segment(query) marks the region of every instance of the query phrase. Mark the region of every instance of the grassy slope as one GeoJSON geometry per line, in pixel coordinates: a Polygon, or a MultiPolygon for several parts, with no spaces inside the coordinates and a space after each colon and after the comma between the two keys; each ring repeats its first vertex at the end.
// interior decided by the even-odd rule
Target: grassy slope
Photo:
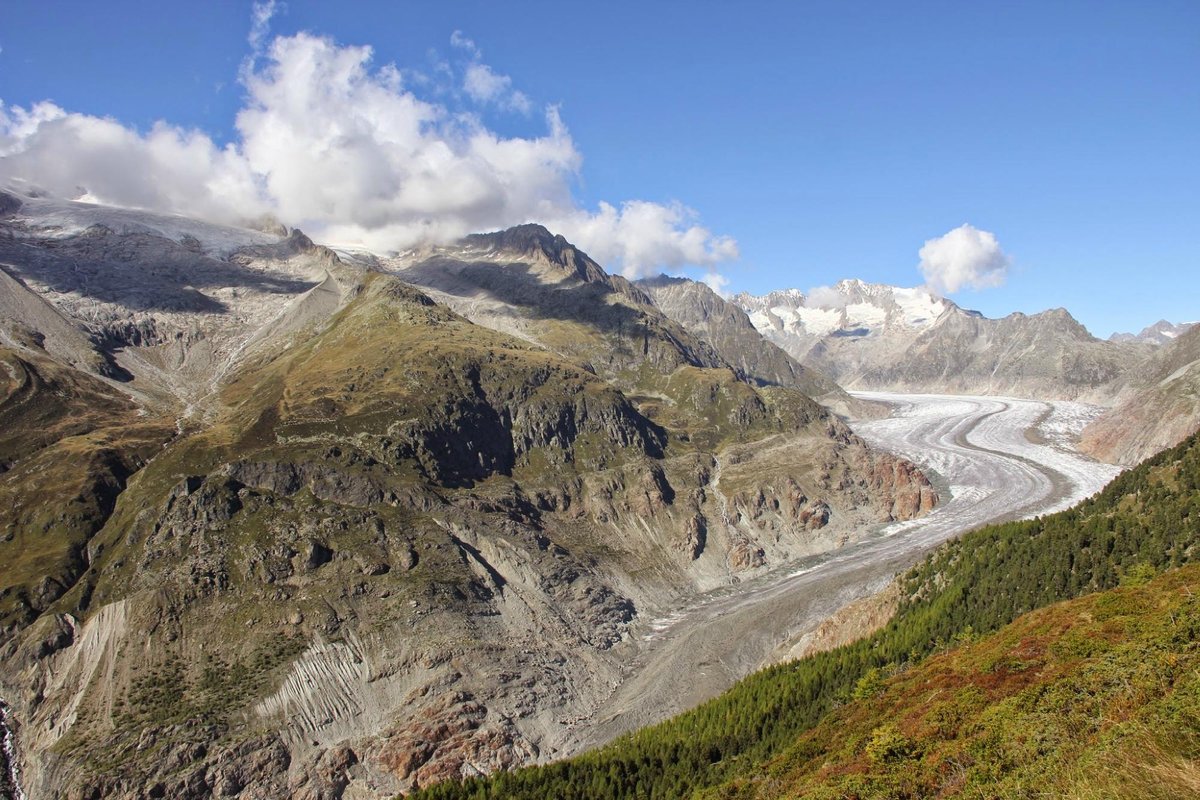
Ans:
{"type": "Polygon", "coordinates": [[[839,708],[749,778],[738,779],[703,796],[715,800],[769,800],[774,798],[963,797],[1122,797],[1169,798],[1196,796],[1200,785],[1200,567],[1189,565],[1141,586],[1111,590],[1031,612],[982,640],[939,654],[883,680],[876,672],[859,681],[854,701],[839,708]]]}
{"type": "Polygon", "coordinates": [[[520,798],[689,797],[704,789],[760,774],[765,763],[786,749],[838,704],[850,698],[869,671],[897,669],[920,660],[957,638],[995,630],[1024,613],[1057,601],[1116,586],[1123,574],[1181,565],[1200,555],[1200,443],[1195,436],[1124,474],[1094,498],[1069,511],[1036,520],[983,528],[940,550],[906,577],[906,599],[891,622],[879,633],[846,647],[757,673],[713,701],[668,722],[627,736],[600,750],[572,760],[458,784],[444,784],[414,795],[419,798],[520,798]]]}
{"type": "Polygon", "coordinates": [[[86,569],[86,546],[105,521],[128,476],[138,470],[174,432],[173,421],[139,416],[133,403],[100,380],[45,358],[0,347],[0,630],[23,625],[54,601],[86,569]]]}

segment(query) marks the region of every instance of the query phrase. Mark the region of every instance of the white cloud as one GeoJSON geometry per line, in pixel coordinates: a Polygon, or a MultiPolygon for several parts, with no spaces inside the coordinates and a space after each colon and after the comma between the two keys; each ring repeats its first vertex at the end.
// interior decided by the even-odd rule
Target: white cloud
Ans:
{"type": "Polygon", "coordinates": [[[679,204],[666,205],[636,200],[624,202],[619,210],[609,203],[601,202],[599,211],[594,213],[576,209],[562,216],[549,218],[546,224],[580,246],[602,264],[620,264],[623,274],[631,279],[655,275],[663,268],[676,269],[685,265],[711,266],[739,258],[737,244],[733,239],[714,235],[706,228],[694,223],[696,213],[679,204]]]}
{"type": "Polygon", "coordinates": [[[967,223],[940,237],[926,241],[919,252],[920,260],[919,267],[929,288],[939,293],[954,293],[963,288],[983,289],[1003,284],[1012,260],[1001,250],[998,240],[993,233],[977,229],[967,223]]]}
{"type": "MultiPolygon", "coordinates": [[[[65,198],[85,194],[104,203],[186,214],[227,223],[243,222],[269,212],[321,240],[387,251],[533,221],[562,233],[606,265],[634,276],[691,264],[711,268],[738,257],[734,240],[712,234],[685,207],[630,200],[617,207],[603,202],[595,213],[578,207],[570,191],[583,159],[555,106],[545,110],[546,133],[533,137],[504,137],[486,128],[477,117],[415,95],[394,65],[372,68],[370,47],[340,46],[326,38],[304,33],[275,39],[241,75],[248,99],[236,119],[237,141],[222,147],[202,132],[159,123],[145,134],[111,119],[68,112],[49,102],[27,109],[0,106],[0,181],[22,179],[65,198]]],[[[268,12],[256,6],[255,18],[269,22],[268,12]]],[[[479,49],[458,33],[463,49],[479,49]]]]}
{"type": "Polygon", "coordinates": [[[528,114],[533,106],[527,96],[520,92],[512,89],[512,82],[509,76],[498,74],[485,64],[473,63],[466,68],[463,87],[467,94],[477,102],[485,104],[491,103],[504,108],[528,114]]]}
{"type": "Polygon", "coordinates": [[[245,221],[270,210],[258,189],[256,177],[235,147],[219,148],[203,133],[158,123],[144,136],[111,119],[69,113],[50,102],[41,102],[27,110],[15,107],[7,111],[0,105],[0,180],[23,179],[57,196],[72,198],[86,193],[96,201],[113,205],[156,209],[230,223],[245,221]]]}
{"type": "Polygon", "coordinates": [[[257,55],[261,53],[269,31],[271,19],[281,10],[283,4],[274,0],[265,0],[261,2],[256,2],[252,4],[251,19],[251,27],[247,38],[252,54],[257,55]]]}
{"type": "Polygon", "coordinates": [[[706,284],[715,292],[722,297],[728,299],[730,295],[726,288],[730,282],[728,278],[714,271],[709,271],[700,278],[701,282],[706,284]]]}
{"type": "Polygon", "coordinates": [[[577,171],[581,158],[555,110],[547,112],[548,135],[537,138],[503,138],[483,127],[476,119],[453,114],[406,91],[399,72],[389,65],[373,72],[369,69],[370,47],[338,47],[328,39],[302,34],[275,40],[269,52],[269,65],[246,81],[250,103],[236,117],[244,154],[254,173],[261,175],[280,218],[323,229],[326,236],[384,250],[423,241],[452,239],[472,231],[524,221],[571,203],[567,177],[577,171]]]}
{"type": "Polygon", "coordinates": [[[849,297],[833,287],[827,286],[820,286],[810,289],[805,298],[804,306],[811,308],[828,309],[841,309],[849,304],[849,297]]]}
{"type": "Polygon", "coordinates": [[[469,61],[465,66],[462,84],[462,89],[472,100],[481,105],[491,105],[504,110],[514,111],[523,114],[529,114],[532,109],[532,103],[524,93],[513,89],[512,80],[509,76],[498,73],[482,61],[483,52],[473,40],[464,35],[462,31],[455,29],[450,38],[450,42],[453,47],[468,53],[469,61]]]}
{"type": "Polygon", "coordinates": [[[481,57],[482,53],[473,40],[464,35],[461,30],[454,30],[450,38],[450,42],[453,47],[463,50],[469,53],[473,58],[477,59],[481,57]]]}

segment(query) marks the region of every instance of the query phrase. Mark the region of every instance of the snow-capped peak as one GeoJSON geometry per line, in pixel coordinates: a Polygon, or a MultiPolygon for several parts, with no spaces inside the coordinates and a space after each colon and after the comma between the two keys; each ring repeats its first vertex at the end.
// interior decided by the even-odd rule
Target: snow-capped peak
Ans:
{"type": "Polygon", "coordinates": [[[830,287],[818,287],[807,293],[794,289],[775,291],[763,296],[739,295],[734,299],[750,316],[756,327],[763,331],[772,330],[805,336],[824,336],[829,335],[862,336],[875,334],[889,328],[900,328],[920,331],[930,327],[953,303],[933,294],[923,287],[906,288],[865,282],[859,279],[845,279],[830,287]]]}
{"type": "Polygon", "coordinates": [[[1115,333],[1110,337],[1110,341],[1119,342],[1144,342],[1156,345],[1166,344],[1184,333],[1197,323],[1193,322],[1187,322],[1176,324],[1163,320],[1159,321],[1145,328],[1139,334],[1121,333],[1115,333]]]}

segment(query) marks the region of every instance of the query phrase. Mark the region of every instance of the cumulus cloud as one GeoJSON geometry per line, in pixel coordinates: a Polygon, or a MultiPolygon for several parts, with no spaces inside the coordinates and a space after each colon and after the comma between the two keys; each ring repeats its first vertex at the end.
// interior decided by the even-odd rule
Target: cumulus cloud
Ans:
{"type": "Polygon", "coordinates": [[[243,222],[270,210],[249,164],[233,145],[221,148],[203,133],[158,123],[142,135],[111,119],[69,113],[50,102],[39,103],[29,109],[0,107],[0,180],[25,180],[59,197],[73,198],[86,194],[95,202],[181,213],[225,223],[243,222]]]}
{"type": "Polygon", "coordinates": [[[739,255],[736,242],[728,237],[714,235],[711,231],[695,222],[695,212],[679,204],[666,205],[643,201],[626,201],[619,209],[602,201],[596,213],[578,210],[562,216],[550,218],[548,224],[578,244],[601,263],[619,263],[625,276],[631,279],[652,276],[663,268],[676,269],[685,265],[711,266],[736,259],[739,255]]]}
{"type": "MultiPolygon", "coordinates": [[[[236,117],[236,141],[220,147],[205,133],[160,122],[144,133],[111,119],[73,113],[46,102],[25,109],[0,105],[0,181],[25,180],[56,195],[189,215],[232,224],[271,213],[325,241],[389,251],[535,220],[563,233],[607,266],[635,277],[688,264],[711,268],[737,257],[737,244],[702,227],[688,208],[634,200],[589,211],[576,205],[570,189],[583,160],[556,107],[544,109],[545,134],[531,137],[505,137],[487,128],[478,118],[417,95],[394,65],[374,66],[370,47],[341,46],[324,37],[305,33],[275,38],[241,74],[247,102],[236,117]]],[[[255,6],[253,36],[264,36],[275,7],[255,6]]],[[[475,55],[479,48],[456,32],[454,45],[475,55]]]]}
{"type": "Polygon", "coordinates": [[[963,288],[983,289],[1003,284],[1011,263],[1010,258],[1002,251],[995,234],[980,230],[968,224],[964,224],[940,237],[926,241],[919,252],[919,268],[929,288],[939,293],[954,293],[963,288]]]}
{"type": "Polygon", "coordinates": [[[524,93],[512,89],[512,82],[509,76],[498,74],[485,64],[473,63],[466,68],[463,85],[464,90],[471,98],[480,103],[490,104],[527,114],[532,110],[532,103],[524,93]]]}
{"type": "Polygon", "coordinates": [[[722,297],[728,299],[731,294],[726,290],[730,280],[723,275],[713,271],[708,271],[700,279],[701,282],[706,284],[715,292],[722,297]]]}
{"type": "Polygon", "coordinates": [[[538,218],[571,202],[567,178],[577,170],[581,159],[568,132],[553,108],[547,112],[547,135],[535,138],[503,138],[485,128],[476,119],[456,115],[405,90],[400,72],[390,65],[371,72],[369,47],[340,47],[324,38],[301,34],[275,40],[269,52],[269,64],[246,81],[250,102],[236,117],[244,154],[253,171],[264,178],[265,189],[283,219],[324,228],[327,237],[385,250],[422,241],[451,239],[472,231],[538,218]]]}

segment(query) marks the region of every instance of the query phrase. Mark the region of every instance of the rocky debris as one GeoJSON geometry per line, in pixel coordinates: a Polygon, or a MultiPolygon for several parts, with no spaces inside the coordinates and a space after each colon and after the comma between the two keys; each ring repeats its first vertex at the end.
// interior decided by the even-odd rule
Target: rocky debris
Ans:
{"type": "Polygon", "coordinates": [[[291,757],[285,745],[277,737],[269,735],[254,738],[211,752],[201,743],[181,744],[169,748],[164,758],[149,773],[137,776],[112,774],[90,780],[67,789],[63,796],[72,800],[98,800],[103,797],[160,798],[239,797],[249,800],[268,800],[289,795],[287,777],[291,757]]]}
{"type": "Polygon", "coordinates": [[[411,721],[389,733],[377,756],[378,760],[407,787],[418,788],[449,779],[475,776],[529,762],[538,755],[536,748],[517,733],[509,720],[495,717],[469,693],[454,692],[443,696],[416,715],[411,721]]]}

